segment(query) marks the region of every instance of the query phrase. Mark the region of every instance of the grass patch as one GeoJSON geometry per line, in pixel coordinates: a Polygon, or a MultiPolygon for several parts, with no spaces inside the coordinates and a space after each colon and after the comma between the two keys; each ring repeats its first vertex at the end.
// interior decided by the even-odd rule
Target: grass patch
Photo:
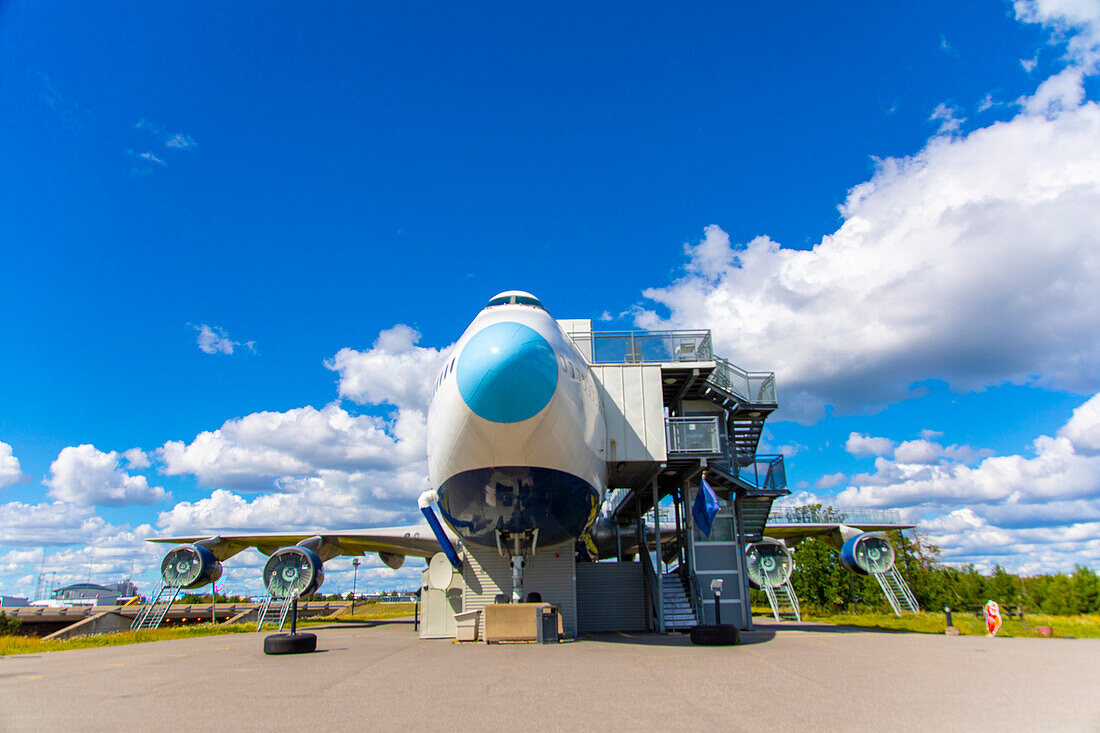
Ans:
{"type": "MultiPolygon", "coordinates": [[[[943,634],[946,626],[945,615],[941,613],[906,614],[900,617],[891,614],[879,613],[853,614],[818,614],[810,612],[803,614],[803,620],[838,625],[919,633],[943,634]]],[[[1006,619],[998,635],[1008,637],[1040,637],[1037,626],[1051,626],[1054,637],[1100,638],[1100,614],[1069,616],[1055,616],[1029,613],[1026,618],[1026,625],[1018,619],[1006,619]]],[[[960,630],[960,635],[983,636],[987,634],[984,618],[978,618],[971,614],[955,613],[953,617],[953,625],[960,630]]]]}
{"type": "Polygon", "coordinates": [[[83,636],[65,640],[44,640],[36,637],[20,636],[0,636],[0,656],[6,655],[36,653],[91,648],[206,636],[246,632],[255,630],[255,624],[218,625],[207,623],[173,627],[167,627],[151,630],[129,631],[91,636],[83,636]]]}
{"type": "Polygon", "coordinates": [[[299,625],[316,625],[336,621],[365,621],[400,618],[414,615],[414,603],[387,603],[365,602],[355,604],[354,609],[348,608],[326,618],[312,618],[301,621],[299,625]]]}

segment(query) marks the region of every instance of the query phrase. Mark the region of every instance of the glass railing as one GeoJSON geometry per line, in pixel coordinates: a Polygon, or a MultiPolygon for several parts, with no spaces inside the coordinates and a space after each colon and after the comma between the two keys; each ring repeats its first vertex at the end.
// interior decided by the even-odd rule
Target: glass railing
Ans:
{"type": "Polygon", "coordinates": [[[739,397],[746,402],[752,404],[777,404],[777,398],[774,372],[748,372],[734,365],[727,360],[719,357],[715,359],[717,365],[708,378],[709,381],[739,397]]]}
{"type": "Polygon", "coordinates": [[[753,462],[746,466],[740,467],[735,467],[737,477],[742,481],[759,489],[774,490],[785,490],[787,487],[784,458],[782,455],[767,455],[761,454],[755,456],[753,462]]]}
{"type": "Polygon", "coordinates": [[[712,361],[714,357],[709,330],[672,330],[668,331],[642,331],[598,332],[570,334],[582,353],[588,356],[590,363],[603,364],[662,363],[712,361]]]}
{"type": "Polygon", "coordinates": [[[668,454],[711,455],[721,455],[719,420],[717,416],[707,417],[666,417],[666,444],[668,454]]]}
{"type": "Polygon", "coordinates": [[[847,508],[802,506],[804,507],[775,508],[768,517],[768,524],[826,524],[835,523],[880,525],[903,524],[899,511],[890,509],[847,508]]]}

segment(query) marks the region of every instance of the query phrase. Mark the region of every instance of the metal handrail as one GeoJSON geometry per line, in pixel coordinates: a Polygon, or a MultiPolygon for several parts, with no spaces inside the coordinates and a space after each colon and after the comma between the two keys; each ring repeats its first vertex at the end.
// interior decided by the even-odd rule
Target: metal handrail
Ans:
{"type": "Polygon", "coordinates": [[[715,416],[699,416],[683,417],[666,417],[666,444],[668,453],[718,455],[722,453],[719,426],[719,418],[715,416]]]}
{"type": "MultiPolygon", "coordinates": [[[[645,534],[645,529],[643,524],[642,531],[642,541],[639,545],[638,552],[642,562],[643,568],[649,588],[649,594],[654,620],[656,622],[662,612],[661,605],[663,601],[660,597],[656,573],[652,560],[649,555],[648,546],[645,534]]],[[[659,553],[662,548],[658,548],[659,553]]]]}
{"type": "Polygon", "coordinates": [[[742,482],[757,489],[781,491],[787,489],[784,456],[780,454],[759,454],[754,457],[753,462],[746,466],[738,466],[727,459],[722,462],[713,462],[715,466],[733,475],[742,482]]]}
{"type": "Polygon", "coordinates": [[[623,364],[714,361],[711,334],[710,330],[667,330],[663,331],[609,331],[569,334],[582,352],[588,355],[591,364],[623,364]]]}
{"type": "Polygon", "coordinates": [[[793,507],[774,510],[769,515],[768,524],[825,524],[836,523],[886,525],[904,525],[899,511],[890,509],[879,509],[824,507],[793,507]]]}
{"type": "Polygon", "coordinates": [[[748,404],[778,404],[774,372],[751,372],[743,369],[733,364],[728,360],[720,357],[715,357],[716,367],[708,377],[708,381],[738,397],[748,404]]]}

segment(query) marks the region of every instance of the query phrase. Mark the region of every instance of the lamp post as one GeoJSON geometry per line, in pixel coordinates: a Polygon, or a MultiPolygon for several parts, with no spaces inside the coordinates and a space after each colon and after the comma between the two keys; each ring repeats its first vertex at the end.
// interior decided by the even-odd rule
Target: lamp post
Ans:
{"type": "Polygon", "coordinates": [[[356,592],[357,570],[360,564],[360,558],[354,558],[352,562],[353,566],[353,586],[352,597],[351,612],[354,613],[354,607],[356,599],[356,592]]]}

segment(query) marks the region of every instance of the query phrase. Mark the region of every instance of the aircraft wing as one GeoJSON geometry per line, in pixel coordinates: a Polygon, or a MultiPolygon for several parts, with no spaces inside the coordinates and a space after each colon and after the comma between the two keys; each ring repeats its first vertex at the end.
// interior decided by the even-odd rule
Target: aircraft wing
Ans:
{"type": "Polygon", "coordinates": [[[791,523],[787,524],[769,523],[764,530],[764,536],[779,540],[798,539],[806,537],[817,537],[839,535],[841,525],[847,526],[867,532],[875,531],[880,532],[892,530],[903,530],[911,528],[915,525],[883,524],[876,524],[829,522],[831,523],[791,523]]]}
{"type": "Polygon", "coordinates": [[[150,538],[151,542],[179,544],[199,544],[210,550],[218,560],[224,560],[248,548],[255,548],[265,555],[269,555],[279,549],[316,537],[321,539],[319,555],[323,561],[339,555],[356,556],[371,552],[378,552],[384,561],[393,566],[385,556],[395,559],[407,556],[429,558],[442,549],[427,523],[403,527],[360,529],[329,531],[324,530],[289,532],[200,535],[150,538]]]}

